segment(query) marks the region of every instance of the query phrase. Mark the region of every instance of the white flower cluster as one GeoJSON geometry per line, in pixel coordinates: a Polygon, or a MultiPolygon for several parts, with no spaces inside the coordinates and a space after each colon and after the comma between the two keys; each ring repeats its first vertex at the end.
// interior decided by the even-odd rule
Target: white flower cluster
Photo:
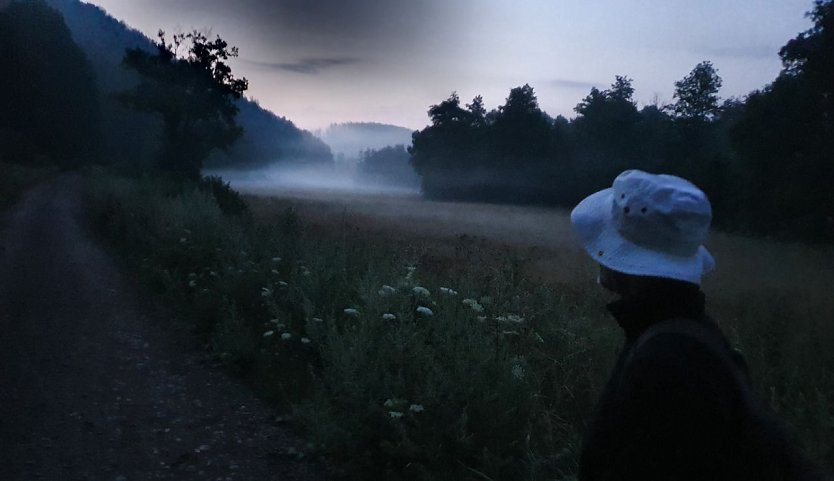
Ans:
{"type": "Polygon", "coordinates": [[[465,305],[471,308],[473,311],[478,312],[483,312],[484,308],[482,304],[481,304],[475,300],[470,298],[466,298],[461,302],[465,305]]]}
{"type": "Polygon", "coordinates": [[[387,321],[391,321],[396,319],[396,316],[393,314],[389,313],[385,313],[382,315],[382,319],[387,321]]]}
{"type": "Polygon", "coordinates": [[[383,296],[388,296],[392,295],[397,291],[391,286],[387,285],[383,285],[379,291],[378,292],[379,295],[385,297],[383,296]]]}
{"type": "Polygon", "coordinates": [[[421,315],[424,316],[428,317],[433,316],[433,311],[429,308],[424,306],[420,306],[416,308],[416,312],[421,315]]]}
{"type": "Polygon", "coordinates": [[[405,414],[407,404],[408,406],[407,411],[413,413],[420,413],[425,410],[422,404],[410,403],[406,400],[394,398],[395,399],[387,399],[383,404],[384,408],[388,408],[387,415],[392,419],[401,419],[405,414]]]}
{"type": "Polygon", "coordinates": [[[523,323],[525,319],[515,314],[509,314],[505,316],[499,316],[495,318],[497,321],[502,322],[514,323],[518,324],[523,323]]]}
{"type": "Polygon", "coordinates": [[[416,295],[414,296],[423,297],[430,297],[430,291],[424,287],[420,286],[415,286],[412,290],[412,292],[416,295]]]}
{"type": "Polygon", "coordinates": [[[347,308],[342,311],[347,315],[353,317],[357,317],[361,314],[360,313],[357,309],[351,308],[347,308]]]}
{"type": "Polygon", "coordinates": [[[439,290],[442,294],[449,297],[453,297],[458,295],[458,292],[453,289],[446,287],[440,287],[439,290]]]}

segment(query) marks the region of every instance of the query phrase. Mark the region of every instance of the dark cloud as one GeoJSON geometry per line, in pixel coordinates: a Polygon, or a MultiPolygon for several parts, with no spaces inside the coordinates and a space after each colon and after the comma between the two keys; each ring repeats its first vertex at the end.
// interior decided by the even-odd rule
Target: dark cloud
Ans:
{"type": "Polygon", "coordinates": [[[445,10],[453,10],[441,0],[237,0],[145,0],[159,10],[165,9],[175,18],[183,19],[190,18],[225,18],[244,28],[248,36],[270,40],[281,46],[290,43],[303,44],[310,48],[331,48],[348,45],[380,50],[390,49],[416,41],[425,28],[450,19],[437,14],[441,7],[445,10]]]}
{"type": "Polygon", "coordinates": [[[563,88],[575,89],[582,90],[589,90],[594,87],[598,88],[603,84],[579,80],[569,79],[552,79],[545,82],[552,87],[563,88]]]}
{"type": "Polygon", "coordinates": [[[299,59],[295,62],[291,63],[275,62],[265,62],[246,60],[246,63],[268,70],[282,70],[301,74],[314,75],[318,74],[323,70],[338,66],[354,64],[360,61],[355,58],[309,58],[299,59]]]}

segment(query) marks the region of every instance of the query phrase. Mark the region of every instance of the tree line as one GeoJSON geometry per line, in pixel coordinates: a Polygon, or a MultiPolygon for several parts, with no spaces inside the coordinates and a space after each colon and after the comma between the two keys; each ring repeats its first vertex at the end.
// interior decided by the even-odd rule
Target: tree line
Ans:
{"type": "Polygon", "coordinates": [[[608,90],[593,89],[575,108],[576,118],[551,117],[541,110],[533,88],[529,84],[512,89],[503,105],[488,112],[480,95],[464,106],[456,93],[428,109],[431,125],[414,133],[410,150],[412,165],[421,178],[423,192],[429,198],[571,206],[593,191],[608,187],[617,173],[630,168],[681,175],[699,185],[711,198],[716,224],[728,229],[787,238],[834,240],[834,92],[834,5],[831,0],[818,0],[809,14],[815,25],[788,42],[779,52],[784,68],[773,82],[741,99],[720,100],[721,79],[712,63],[704,60],[675,85],[673,104],[637,107],[631,78],[617,75],[608,90]]]}

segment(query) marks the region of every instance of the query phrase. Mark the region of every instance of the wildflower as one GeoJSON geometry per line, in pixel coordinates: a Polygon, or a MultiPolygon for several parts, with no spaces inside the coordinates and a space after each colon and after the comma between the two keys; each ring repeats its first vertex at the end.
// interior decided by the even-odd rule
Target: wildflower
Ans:
{"type": "Polygon", "coordinates": [[[278,256],[271,258],[272,262],[276,262],[277,263],[281,261],[283,259],[280,257],[276,257],[278,256]]]}
{"type": "Polygon", "coordinates": [[[192,279],[192,280],[189,281],[189,286],[191,287],[195,287],[196,285],[196,281],[192,279]]]}
{"type": "Polygon", "coordinates": [[[416,413],[422,412],[424,411],[424,407],[420,404],[411,404],[409,408],[410,411],[416,413]]]}
{"type": "Polygon", "coordinates": [[[187,242],[187,238],[183,237],[181,238],[180,238],[179,242],[183,244],[187,242]]]}
{"type": "Polygon", "coordinates": [[[477,316],[477,320],[481,322],[482,322],[486,321],[487,317],[485,316],[477,316]]]}
{"type": "Polygon", "coordinates": [[[440,287],[439,289],[442,294],[451,297],[457,296],[458,292],[450,288],[444,287],[440,287]]]}
{"type": "Polygon", "coordinates": [[[189,273],[188,277],[191,278],[197,277],[197,274],[193,272],[192,272],[190,273],[189,273]]]}
{"type": "Polygon", "coordinates": [[[277,275],[279,274],[279,271],[275,269],[273,269],[272,268],[271,273],[277,275]]]}
{"type": "Polygon", "coordinates": [[[403,413],[402,412],[394,411],[389,411],[388,414],[392,419],[398,419],[402,417],[403,415],[403,413]]]}
{"type": "Polygon", "coordinates": [[[386,296],[394,294],[396,292],[394,288],[388,285],[383,285],[379,291],[378,290],[378,294],[381,296],[386,296]]]}
{"type": "Polygon", "coordinates": [[[306,337],[302,337],[300,340],[302,344],[310,344],[311,342],[311,340],[310,339],[306,337]]]}
{"type": "Polygon", "coordinates": [[[506,316],[499,316],[495,318],[497,321],[501,322],[520,323],[524,322],[524,318],[521,317],[515,314],[509,314],[506,316]]]}
{"type": "Polygon", "coordinates": [[[421,297],[428,297],[431,295],[430,294],[429,290],[424,287],[420,286],[417,286],[412,289],[412,291],[416,296],[421,297]]]}
{"type": "Polygon", "coordinates": [[[342,311],[347,315],[353,317],[358,317],[360,313],[357,309],[351,308],[347,308],[342,311]]]}
{"type": "Polygon", "coordinates": [[[270,288],[264,287],[262,288],[261,289],[261,296],[264,297],[268,297],[272,295],[272,291],[270,288]]]}
{"type": "Polygon", "coordinates": [[[416,310],[417,313],[429,317],[427,316],[432,316],[433,314],[432,310],[427,307],[422,306],[418,306],[416,310]]]}
{"type": "Polygon", "coordinates": [[[406,279],[412,279],[415,271],[416,271],[416,267],[412,266],[408,266],[407,269],[408,272],[406,276],[406,279]]]}
{"type": "Polygon", "coordinates": [[[323,319],[315,317],[311,319],[313,322],[322,323],[324,322],[323,319]]]}
{"type": "Polygon", "coordinates": [[[484,308],[482,304],[475,300],[470,298],[467,298],[462,301],[463,304],[469,306],[473,311],[478,312],[483,312],[484,308]]]}
{"type": "Polygon", "coordinates": [[[285,341],[290,340],[292,336],[289,332],[285,332],[281,334],[281,339],[285,341]]]}
{"type": "Polygon", "coordinates": [[[396,318],[397,317],[393,314],[389,313],[385,313],[382,315],[382,319],[388,321],[395,320],[396,318]]]}
{"type": "Polygon", "coordinates": [[[523,367],[519,364],[514,364],[511,369],[512,376],[516,379],[518,380],[522,380],[525,376],[525,371],[523,367]]]}
{"type": "Polygon", "coordinates": [[[384,407],[390,408],[398,406],[402,406],[406,404],[408,402],[404,400],[397,398],[389,398],[383,403],[384,407]]]}
{"type": "Polygon", "coordinates": [[[218,277],[218,273],[214,271],[210,271],[209,275],[212,277],[218,277]]]}
{"type": "Polygon", "coordinates": [[[274,331],[273,330],[269,330],[263,333],[263,337],[267,338],[272,336],[274,333],[274,331]]]}
{"type": "Polygon", "coordinates": [[[280,287],[284,288],[288,287],[288,283],[284,281],[279,281],[278,284],[280,287]]]}

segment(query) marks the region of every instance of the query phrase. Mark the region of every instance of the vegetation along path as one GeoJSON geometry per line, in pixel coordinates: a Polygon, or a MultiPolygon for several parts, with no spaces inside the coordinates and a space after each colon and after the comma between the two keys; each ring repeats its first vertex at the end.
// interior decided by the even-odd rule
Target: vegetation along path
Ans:
{"type": "Polygon", "coordinates": [[[153,479],[248,480],[309,480],[322,478],[319,466],[293,455],[301,450],[300,442],[277,424],[275,415],[243,387],[209,365],[189,337],[173,329],[161,309],[155,308],[121,274],[109,256],[94,242],[80,218],[80,178],[68,174],[38,186],[0,218],[0,444],[0,478],[10,480],[112,480],[127,481],[153,479]]]}

